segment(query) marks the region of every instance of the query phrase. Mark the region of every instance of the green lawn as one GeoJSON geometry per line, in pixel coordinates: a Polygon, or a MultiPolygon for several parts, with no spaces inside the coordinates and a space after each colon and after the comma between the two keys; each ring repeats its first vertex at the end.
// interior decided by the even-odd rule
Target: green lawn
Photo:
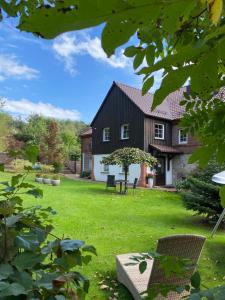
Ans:
{"type": "MultiPolygon", "coordinates": [[[[93,258],[92,262],[88,266],[83,268],[82,272],[90,278],[91,282],[91,288],[87,299],[108,299],[112,292],[103,291],[99,289],[98,284],[101,280],[97,272],[106,278],[115,279],[115,255],[118,254],[132,252],[142,252],[151,249],[155,249],[157,239],[167,235],[183,233],[189,233],[202,234],[208,237],[212,227],[204,224],[199,217],[194,217],[191,212],[186,211],[182,205],[179,195],[172,193],[163,192],[152,190],[138,189],[133,197],[132,191],[130,194],[125,196],[116,194],[112,191],[106,191],[104,184],[85,181],[75,181],[62,178],[62,185],[58,187],[46,186],[42,185],[44,192],[44,198],[41,200],[27,199],[28,205],[41,202],[45,206],[52,206],[58,213],[54,218],[55,234],[67,236],[72,238],[85,240],[88,244],[92,244],[97,248],[98,256],[93,258]]],[[[223,279],[225,275],[225,231],[220,231],[214,239],[208,239],[203,252],[200,263],[200,269],[205,285],[210,286],[225,283],[223,279]]],[[[133,299],[122,285],[113,289],[119,293],[119,299],[133,299]]],[[[10,174],[3,174],[5,179],[10,174]]]]}

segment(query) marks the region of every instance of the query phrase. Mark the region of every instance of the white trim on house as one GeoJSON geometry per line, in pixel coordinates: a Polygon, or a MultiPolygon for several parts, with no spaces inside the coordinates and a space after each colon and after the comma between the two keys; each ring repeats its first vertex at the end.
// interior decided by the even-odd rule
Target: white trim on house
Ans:
{"type": "Polygon", "coordinates": [[[164,140],[165,138],[165,124],[159,123],[154,123],[154,138],[160,140],[164,140]],[[159,127],[157,130],[159,131],[157,132],[159,136],[160,131],[162,130],[162,137],[158,136],[156,136],[156,130],[156,126],[162,126],[161,130],[159,127]]]}
{"type": "Polygon", "coordinates": [[[122,141],[123,140],[125,140],[130,138],[130,124],[126,123],[128,124],[122,124],[121,127],[121,133],[120,133],[122,141]],[[124,136],[126,132],[127,136],[124,136]],[[125,127],[127,127],[126,131],[125,128],[125,127]]]}
{"type": "Polygon", "coordinates": [[[186,140],[185,141],[181,141],[181,134],[183,133],[180,133],[184,130],[183,129],[179,129],[179,131],[178,135],[179,135],[178,139],[178,143],[181,144],[187,144],[188,142],[188,134],[187,133],[185,134],[186,138],[186,140]]]}
{"type": "Polygon", "coordinates": [[[107,142],[110,141],[110,127],[105,127],[107,128],[103,128],[102,135],[103,133],[103,138],[102,136],[103,142],[107,142]]]}
{"type": "Polygon", "coordinates": [[[168,155],[166,155],[166,165],[165,180],[166,185],[172,185],[173,183],[173,172],[172,168],[173,166],[172,159],[169,160],[168,155]],[[168,168],[168,163],[169,165],[169,171],[168,168]]]}

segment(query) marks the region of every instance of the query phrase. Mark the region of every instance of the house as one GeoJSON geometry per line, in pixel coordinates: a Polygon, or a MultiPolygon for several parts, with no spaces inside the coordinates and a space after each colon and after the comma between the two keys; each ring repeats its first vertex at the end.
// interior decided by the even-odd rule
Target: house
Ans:
{"type": "Polygon", "coordinates": [[[92,129],[91,127],[87,127],[80,135],[81,143],[81,173],[92,173],[92,129]]]}
{"type": "MultiPolygon", "coordinates": [[[[117,179],[124,178],[123,167],[102,165],[101,162],[102,158],[119,148],[128,147],[136,147],[150,153],[156,157],[159,163],[156,169],[155,185],[161,186],[168,185],[173,185],[179,179],[195,168],[195,165],[189,165],[188,160],[189,156],[198,145],[197,141],[190,135],[185,133],[183,129],[179,126],[179,122],[184,112],[184,108],[178,104],[183,97],[183,92],[188,92],[189,87],[183,87],[167,96],[163,103],[151,112],[151,106],[153,99],[153,95],[149,93],[142,97],[141,90],[114,81],[104,100],[93,120],[89,129],[81,135],[82,145],[82,154],[83,170],[88,170],[92,172],[92,178],[96,180],[105,181],[108,174],[114,174],[117,179]],[[89,143],[93,146],[90,154],[87,150],[89,143]]],[[[143,165],[130,165],[128,181],[132,183],[136,176],[139,180],[139,186],[145,186],[146,182],[146,175],[150,170],[143,165]]]]}

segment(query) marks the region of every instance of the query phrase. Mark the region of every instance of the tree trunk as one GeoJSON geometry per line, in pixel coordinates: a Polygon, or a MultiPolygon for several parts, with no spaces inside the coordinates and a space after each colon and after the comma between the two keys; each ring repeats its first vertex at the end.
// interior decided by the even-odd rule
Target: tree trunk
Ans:
{"type": "Polygon", "coordinates": [[[124,166],[125,179],[125,183],[124,192],[127,193],[127,185],[128,171],[129,167],[128,166],[124,166]]]}

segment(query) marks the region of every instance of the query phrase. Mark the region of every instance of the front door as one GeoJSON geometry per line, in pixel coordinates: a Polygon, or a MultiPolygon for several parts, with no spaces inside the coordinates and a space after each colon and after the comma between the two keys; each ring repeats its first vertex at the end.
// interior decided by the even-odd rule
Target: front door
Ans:
{"type": "Polygon", "coordinates": [[[157,157],[158,164],[156,168],[156,186],[164,186],[166,182],[165,183],[166,161],[164,156],[159,156],[161,157],[157,157]]]}

